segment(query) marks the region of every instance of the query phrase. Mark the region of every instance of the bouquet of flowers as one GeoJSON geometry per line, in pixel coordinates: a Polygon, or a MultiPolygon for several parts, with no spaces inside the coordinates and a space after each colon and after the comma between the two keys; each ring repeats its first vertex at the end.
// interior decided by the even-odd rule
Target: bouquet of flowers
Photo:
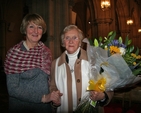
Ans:
{"type": "MultiPolygon", "coordinates": [[[[115,31],[111,31],[106,38],[105,36],[103,41],[102,37],[99,37],[99,39],[94,39],[94,43],[93,43],[95,47],[102,47],[100,48],[104,49],[108,51],[108,56],[110,56],[117,53],[121,55],[125,61],[132,71],[134,75],[139,75],[137,74],[141,73],[141,55],[139,55],[139,50],[140,49],[136,48],[136,51],[134,45],[131,45],[131,43],[132,41],[128,39],[128,35],[127,38],[126,36],[125,43],[123,43],[122,37],[120,37],[117,39],[115,39],[116,33],[115,31]]],[[[91,40],[90,42],[92,43],[91,40]]]]}
{"type": "Polygon", "coordinates": [[[98,38],[100,39],[94,39],[94,42],[91,41],[87,39],[83,39],[85,40],[83,41],[87,43],[87,52],[89,61],[91,65],[91,74],[94,75],[92,79],[96,81],[97,81],[102,77],[104,77],[106,80],[105,89],[108,90],[113,90],[116,88],[124,87],[125,85],[133,83],[134,81],[141,72],[141,55],[139,55],[139,49],[134,47],[131,43],[132,41],[128,39],[128,36],[126,37],[125,42],[124,44],[121,36],[117,40],[116,37],[116,32],[114,31],[110,31],[112,32],[109,32],[108,36],[103,38],[101,37],[98,38]],[[95,66],[95,71],[94,69],[95,66]]]}
{"type": "MultiPolygon", "coordinates": [[[[87,43],[87,51],[88,59],[91,65],[90,69],[90,73],[89,77],[90,77],[89,85],[87,89],[87,90],[106,91],[113,91],[117,88],[121,88],[131,84],[137,81],[141,80],[140,76],[136,76],[139,75],[141,72],[141,57],[139,54],[139,49],[134,47],[133,44],[131,47],[131,40],[128,39],[128,36],[126,37],[125,42],[124,44],[121,36],[117,40],[116,37],[116,33],[115,31],[111,31],[108,35],[109,36],[102,38],[103,37],[99,37],[99,39],[94,39],[94,41],[88,40],[86,37],[83,41],[83,42],[87,43]]],[[[89,113],[91,112],[90,109],[92,109],[93,105],[95,107],[96,102],[93,102],[93,101],[89,99],[89,93],[82,98],[82,100],[76,109],[76,113],[85,112],[89,113]]]]}

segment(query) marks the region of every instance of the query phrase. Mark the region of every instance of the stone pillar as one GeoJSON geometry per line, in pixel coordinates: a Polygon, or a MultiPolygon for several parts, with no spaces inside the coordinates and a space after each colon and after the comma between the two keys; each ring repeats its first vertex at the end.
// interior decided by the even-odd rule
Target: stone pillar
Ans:
{"type": "Polygon", "coordinates": [[[110,18],[104,18],[102,19],[97,19],[95,20],[95,24],[97,24],[98,32],[98,36],[103,36],[101,37],[107,36],[107,32],[108,34],[110,30],[110,24],[111,24],[113,20],[110,18]]]}
{"type": "MultiPolygon", "coordinates": [[[[68,25],[69,21],[69,5],[68,0],[53,0],[53,4],[52,2],[53,7],[52,11],[49,12],[52,13],[52,18],[49,14],[48,17],[49,15],[49,20],[48,24],[50,25],[49,28],[49,32],[50,32],[49,36],[54,39],[52,41],[51,43],[51,46],[54,45],[54,47],[51,47],[54,59],[55,58],[56,58],[61,55],[61,54],[63,51],[61,44],[61,40],[60,36],[61,32],[66,25],[68,25]],[[53,23],[52,25],[50,22],[51,20],[53,23]],[[51,28],[53,29],[50,29],[51,28]]],[[[49,10],[51,10],[50,8],[49,10]]]]}
{"type": "Polygon", "coordinates": [[[111,8],[108,10],[103,11],[101,8],[100,2],[102,1],[100,0],[94,0],[89,3],[91,3],[90,6],[92,7],[89,9],[93,11],[89,11],[94,13],[90,15],[93,15],[93,18],[91,18],[92,26],[92,30],[93,30],[92,32],[94,36],[95,34],[93,33],[96,33],[98,37],[100,36],[104,37],[102,36],[107,36],[107,35],[111,30],[115,30],[111,28],[113,28],[114,27],[115,29],[115,20],[112,19],[116,16],[113,14],[114,9],[115,9],[114,5],[114,1],[112,0],[111,1],[111,8]],[[96,31],[98,32],[95,32],[96,31]]]}

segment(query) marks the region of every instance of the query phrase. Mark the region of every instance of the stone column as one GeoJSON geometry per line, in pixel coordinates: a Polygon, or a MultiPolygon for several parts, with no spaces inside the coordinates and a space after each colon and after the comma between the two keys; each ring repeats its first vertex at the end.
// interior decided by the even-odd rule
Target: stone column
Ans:
{"type": "Polygon", "coordinates": [[[102,1],[100,0],[94,0],[88,3],[92,3],[90,4],[89,4],[91,8],[89,9],[92,11],[89,11],[94,13],[90,15],[93,15],[93,18],[91,18],[92,26],[92,30],[93,30],[92,32],[94,36],[95,34],[96,33],[98,37],[100,36],[104,37],[102,36],[107,36],[108,33],[112,30],[113,30],[112,28],[114,27],[115,29],[115,20],[112,19],[116,16],[113,14],[113,12],[115,7],[114,6],[114,2],[115,1],[111,0],[111,8],[108,10],[103,11],[101,8],[100,2],[102,1]],[[96,31],[98,32],[95,32],[96,31]]]}
{"type": "Polygon", "coordinates": [[[113,20],[110,18],[104,18],[102,19],[97,19],[95,20],[95,24],[97,24],[98,32],[98,36],[103,36],[101,37],[107,36],[107,32],[108,34],[110,30],[110,24],[111,24],[113,20]]]}

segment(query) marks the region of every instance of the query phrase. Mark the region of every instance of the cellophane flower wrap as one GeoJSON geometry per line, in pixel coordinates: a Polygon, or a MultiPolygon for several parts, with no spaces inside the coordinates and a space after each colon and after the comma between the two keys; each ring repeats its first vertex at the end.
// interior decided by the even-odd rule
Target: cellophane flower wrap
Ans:
{"type": "MultiPolygon", "coordinates": [[[[90,74],[88,75],[90,79],[87,89],[88,91],[92,90],[101,91],[114,91],[115,89],[124,87],[133,83],[137,81],[141,80],[140,76],[136,76],[141,73],[141,60],[140,62],[141,56],[139,55],[139,51],[137,47],[136,53],[135,51],[133,54],[134,48],[134,46],[128,46],[131,44],[131,40],[128,39],[128,37],[126,37],[125,44],[123,44],[122,39],[120,36],[118,39],[115,39],[116,35],[116,32],[112,31],[108,34],[107,38],[106,36],[102,42],[102,37],[99,38],[99,40],[96,39],[95,38],[93,43],[89,40],[86,38],[82,41],[86,43],[87,43],[87,53],[89,62],[91,66],[90,67],[90,74]]],[[[89,97],[89,93],[87,93],[82,99],[80,103],[75,111],[77,113],[89,113],[94,112],[92,113],[97,113],[98,111],[97,112],[96,102],[93,102],[89,97]],[[94,103],[94,107],[93,105],[94,103]]]]}

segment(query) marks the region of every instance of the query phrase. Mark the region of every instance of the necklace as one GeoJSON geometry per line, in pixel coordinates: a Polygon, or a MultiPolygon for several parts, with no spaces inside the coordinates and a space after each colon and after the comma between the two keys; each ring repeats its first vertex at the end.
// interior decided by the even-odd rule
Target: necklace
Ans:
{"type": "Polygon", "coordinates": [[[73,65],[72,67],[69,63],[70,70],[72,74],[74,71],[73,65]]]}
{"type": "MultiPolygon", "coordinates": [[[[69,59],[67,53],[66,55],[66,61],[68,64],[70,68],[71,73],[75,72],[74,71],[74,65],[71,66],[69,62],[69,59]]],[[[80,49],[77,55],[77,59],[79,59],[81,52],[81,51],[80,49]]],[[[71,64],[73,64],[72,62],[71,64]]],[[[75,63],[74,62],[74,64],[75,64],[75,63]]]]}
{"type": "Polygon", "coordinates": [[[70,69],[71,73],[73,73],[75,71],[72,69],[70,69]]]}

